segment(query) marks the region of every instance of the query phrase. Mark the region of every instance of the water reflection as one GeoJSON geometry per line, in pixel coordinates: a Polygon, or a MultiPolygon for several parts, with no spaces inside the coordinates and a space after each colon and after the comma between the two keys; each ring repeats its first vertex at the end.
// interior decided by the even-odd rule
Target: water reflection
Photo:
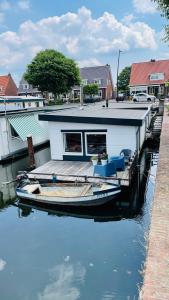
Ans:
{"type": "MultiPolygon", "coordinates": [[[[150,219],[149,215],[153,197],[154,181],[156,166],[151,167],[151,173],[154,172],[147,182],[148,171],[142,172],[149,169],[149,161],[145,157],[139,164],[139,171],[130,191],[125,190],[119,198],[99,208],[78,210],[65,209],[58,207],[53,208],[31,205],[25,202],[12,202],[13,204],[8,205],[11,196],[15,197],[11,190],[15,187],[9,186],[10,191],[3,190],[2,207],[0,214],[1,241],[0,266],[0,281],[1,299],[6,300],[74,300],[78,299],[83,300],[89,299],[96,300],[117,299],[115,300],[138,299],[138,284],[143,283],[142,271],[145,258],[145,242],[144,237],[148,227],[150,219]]],[[[24,170],[28,160],[17,161],[13,174],[20,170],[24,170]]],[[[12,178],[9,169],[7,181],[12,178]]],[[[43,155],[39,151],[38,160],[43,155]]],[[[1,180],[6,181],[6,179],[1,176],[1,180]]],[[[12,167],[8,165],[7,170],[12,167]]]]}
{"type": "Polygon", "coordinates": [[[2,259],[0,259],[0,271],[3,271],[6,265],[6,261],[5,261],[2,259]]]}
{"type": "MultiPolygon", "coordinates": [[[[0,208],[2,208],[6,203],[11,202],[16,198],[15,190],[16,186],[15,182],[11,182],[12,181],[15,179],[19,171],[24,170],[28,170],[28,157],[23,157],[25,158],[20,159],[9,164],[0,165],[0,184],[1,182],[0,191],[0,208]],[[8,184],[4,184],[8,182],[12,183],[8,184]]],[[[47,161],[50,160],[50,154],[49,147],[35,153],[35,157],[36,165],[37,167],[43,164],[47,161]]]]}
{"type": "Polygon", "coordinates": [[[74,300],[79,299],[80,295],[80,289],[75,286],[73,282],[79,282],[79,284],[83,284],[85,280],[86,269],[79,263],[75,264],[75,265],[68,263],[69,264],[64,263],[55,267],[51,270],[49,272],[49,277],[51,278],[51,282],[49,282],[41,293],[39,293],[38,298],[40,300],[62,300],[60,299],[69,300],[74,300]]]}

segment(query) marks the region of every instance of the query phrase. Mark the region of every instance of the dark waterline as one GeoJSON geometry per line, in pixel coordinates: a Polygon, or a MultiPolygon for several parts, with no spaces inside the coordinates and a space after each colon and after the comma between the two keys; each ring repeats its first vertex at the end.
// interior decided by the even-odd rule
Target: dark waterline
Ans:
{"type": "MultiPolygon", "coordinates": [[[[12,204],[15,198],[15,190],[14,185],[2,186],[0,194],[1,203],[0,218],[1,237],[0,258],[0,299],[7,300],[74,300],[78,299],[85,300],[109,300],[138,299],[139,288],[143,282],[142,272],[145,259],[145,236],[148,230],[150,219],[150,214],[154,190],[154,185],[156,166],[151,166],[147,181],[147,173],[143,174],[145,159],[140,162],[140,173],[138,177],[139,181],[135,180],[135,188],[129,197],[125,195],[115,204],[111,203],[99,209],[78,211],[70,210],[64,211],[57,208],[53,211],[42,207],[34,208],[20,204],[18,208],[12,204]],[[141,181],[142,185],[137,184],[141,181]],[[11,204],[7,204],[10,200],[11,204]]],[[[0,176],[1,182],[8,181],[15,177],[19,169],[24,171],[29,161],[25,158],[7,166],[0,166],[0,176]]],[[[36,153],[37,166],[50,159],[49,149],[44,149],[36,153]]]]}

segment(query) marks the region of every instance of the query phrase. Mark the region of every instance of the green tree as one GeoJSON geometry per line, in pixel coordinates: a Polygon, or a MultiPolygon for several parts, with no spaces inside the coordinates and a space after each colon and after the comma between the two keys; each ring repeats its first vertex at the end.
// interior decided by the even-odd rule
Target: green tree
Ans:
{"type": "MultiPolygon", "coordinates": [[[[169,0],[151,0],[156,3],[159,9],[161,10],[162,14],[161,14],[162,16],[167,18],[169,21],[169,0]]],[[[164,40],[167,41],[169,41],[169,25],[166,25],[165,28],[165,32],[166,32],[164,40]]]]}
{"type": "Polygon", "coordinates": [[[90,97],[94,97],[93,96],[98,94],[99,88],[98,89],[98,84],[94,84],[95,83],[91,84],[88,84],[83,87],[83,91],[84,95],[89,95],[90,97]]]}
{"type": "Polygon", "coordinates": [[[39,52],[28,66],[24,77],[29,83],[36,87],[43,92],[53,92],[54,96],[65,93],[69,92],[74,85],[80,85],[80,72],[78,67],[73,60],[66,57],[61,53],[57,51],[50,49],[39,52]]]}
{"type": "Polygon", "coordinates": [[[129,85],[131,70],[131,66],[128,66],[124,68],[121,72],[118,77],[118,90],[124,92],[128,91],[129,89],[129,85]]]}

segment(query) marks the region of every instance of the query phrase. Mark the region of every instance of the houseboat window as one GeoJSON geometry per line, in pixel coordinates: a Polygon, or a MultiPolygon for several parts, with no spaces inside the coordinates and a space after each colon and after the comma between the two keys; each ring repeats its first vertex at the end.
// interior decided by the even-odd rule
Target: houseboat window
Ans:
{"type": "Polygon", "coordinates": [[[86,134],[86,151],[87,155],[99,154],[106,153],[106,134],[86,134]]]}
{"type": "Polygon", "coordinates": [[[12,125],[10,126],[11,130],[11,136],[14,137],[19,137],[18,133],[16,131],[12,125]]]}
{"type": "Polygon", "coordinates": [[[65,153],[81,153],[82,151],[82,138],[81,133],[64,133],[64,147],[65,153]]]}

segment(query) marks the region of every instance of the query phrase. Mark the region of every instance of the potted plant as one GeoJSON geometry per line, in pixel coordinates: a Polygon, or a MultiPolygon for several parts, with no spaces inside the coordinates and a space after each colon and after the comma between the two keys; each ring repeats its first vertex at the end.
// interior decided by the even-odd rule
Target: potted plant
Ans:
{"type": "Polygon", "coordinates": [[[103,155],[102,153],[101,159],[101,163],[102,165],[106,165],[107,164],[108,156],[105,152],[103,155]]]}
{"type": "Polygon", "coordinates": [[[92,156],[91,159],[93,165],[97,165],[98,161],[98,156],[92,156]]]}

